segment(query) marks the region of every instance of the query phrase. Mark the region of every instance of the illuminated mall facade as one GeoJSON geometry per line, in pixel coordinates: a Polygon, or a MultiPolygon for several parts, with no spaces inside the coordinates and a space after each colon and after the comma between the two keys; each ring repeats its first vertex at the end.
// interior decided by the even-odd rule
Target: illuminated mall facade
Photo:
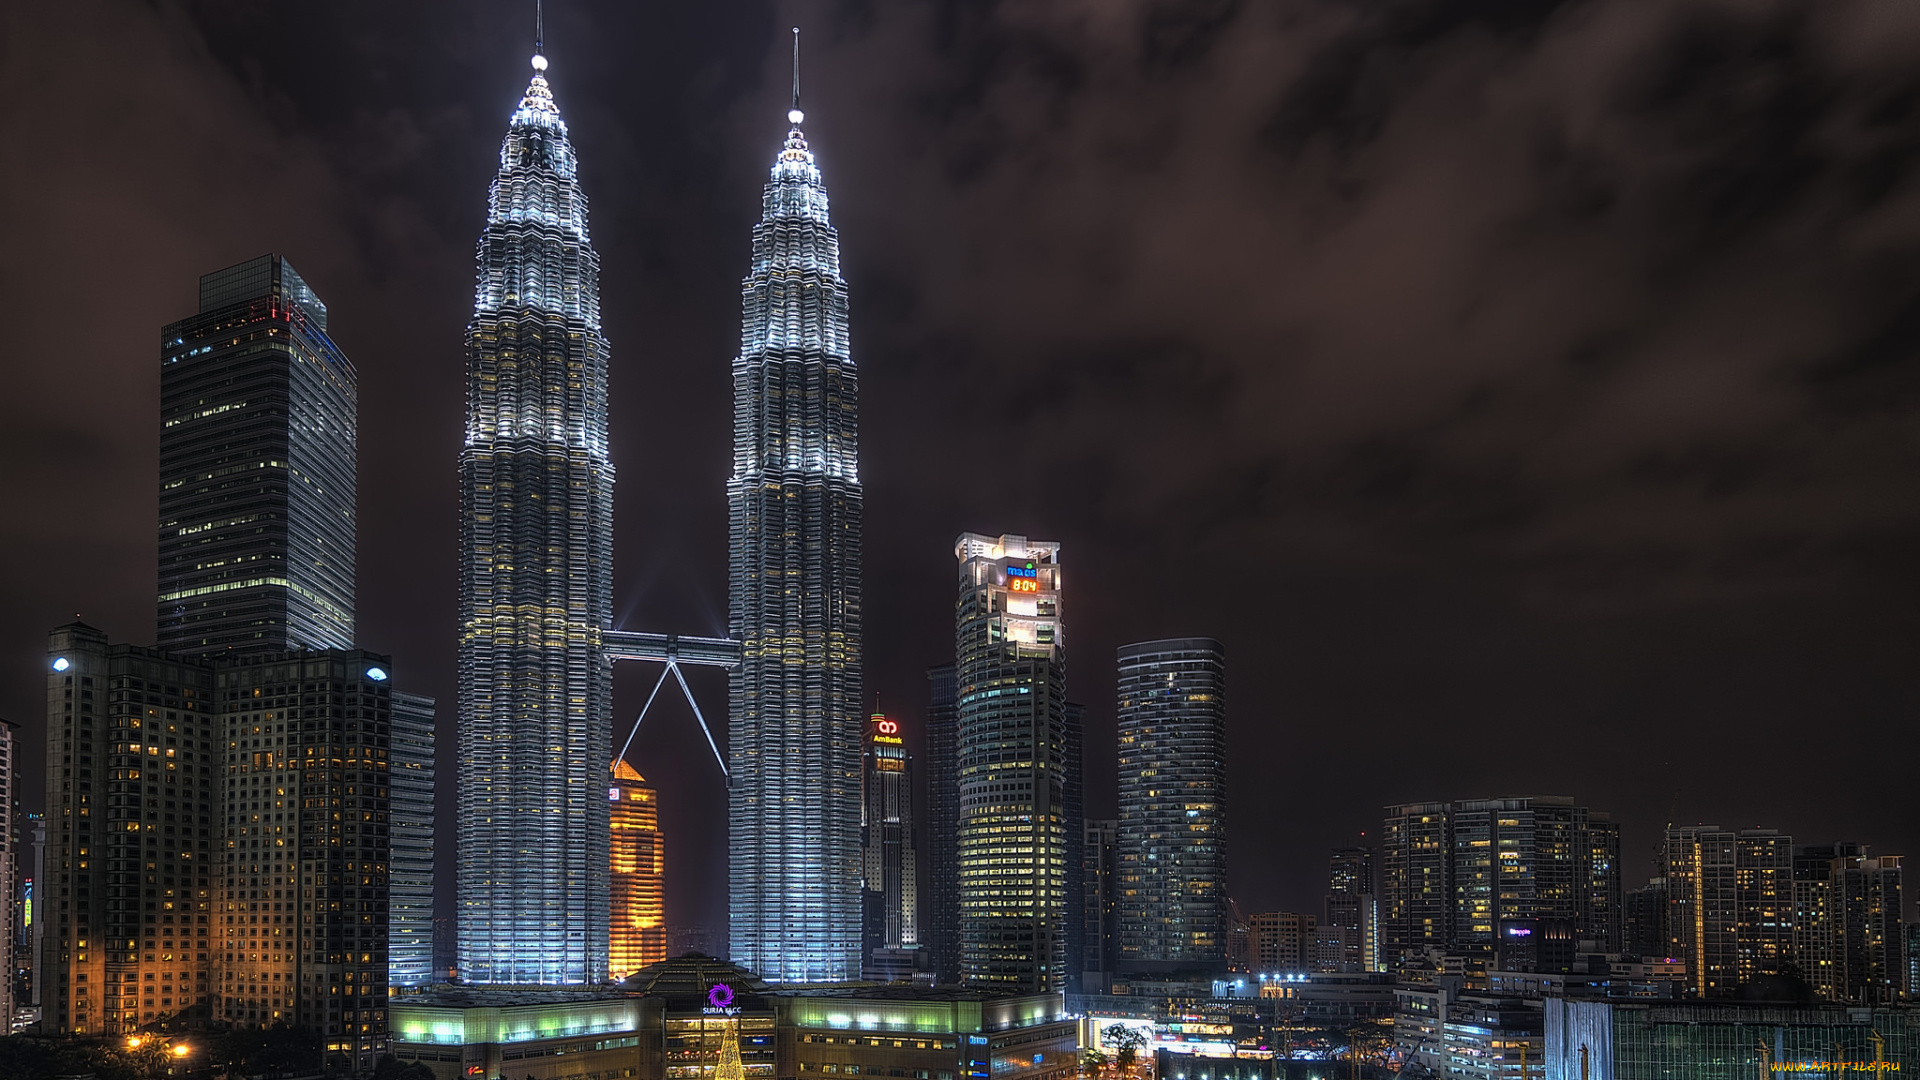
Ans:
{"type": "Polygon", "coordinates": [[[836,987],[771,986],[742,967],[696,954],[650,966],[619,985],[615,993],[532,989],[522,991],[445,989],[394,1001],[392,1008],[393,1053],[404,1063],[425,1063],[439,1080],[559,1080],[564,1077],[647,1080],[840,1080],[845,1077],[900,1077],[915,1080],[1066,1080],[1077,1068],[1078,1029],[1059,993],[1004,995],[964,989],[867,984],[836,987]]]}

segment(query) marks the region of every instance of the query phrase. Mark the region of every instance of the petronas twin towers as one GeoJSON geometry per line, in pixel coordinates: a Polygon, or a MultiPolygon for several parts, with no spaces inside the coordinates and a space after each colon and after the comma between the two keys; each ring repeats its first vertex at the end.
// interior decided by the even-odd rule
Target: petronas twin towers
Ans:
{"type": "MultiPolygon", "coordinates": [[[[608,976],[608,763],[611,759],[612,465],[608,450],[609,351],[598,313],[598,257],[591,245],[574,150],[536,54],[533,78],[509,124],[480,242],[474,319],[468,328],[468,419],[461,459],[463,524],[459,643],[459,971],[470,984],[596,984],[608,976]]],[[[861,492],[857,460],[857,375],[848,348],[847,298],[825,189],[802,131],[797,73],[790,129],[767,184],[743,295],[742,346],[733,363],[734,466],[729,491],[730,595],[729,851],[731,959],[776,982],[821,982],[860,976],[861,492]]]]}

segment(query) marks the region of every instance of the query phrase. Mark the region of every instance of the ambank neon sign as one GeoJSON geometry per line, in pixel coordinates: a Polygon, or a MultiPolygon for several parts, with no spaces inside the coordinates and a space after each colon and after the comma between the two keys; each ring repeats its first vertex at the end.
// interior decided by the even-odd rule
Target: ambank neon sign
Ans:
{"type": "Polygon", "coordinates": [[[740,1008],[734,1005],[735,995],[731,987],[724,983],[716,983],[711,986],[708,993],[708,1005],[701,1010],[707,1015],[736,1016],[741,1012],[740,1008]]]}

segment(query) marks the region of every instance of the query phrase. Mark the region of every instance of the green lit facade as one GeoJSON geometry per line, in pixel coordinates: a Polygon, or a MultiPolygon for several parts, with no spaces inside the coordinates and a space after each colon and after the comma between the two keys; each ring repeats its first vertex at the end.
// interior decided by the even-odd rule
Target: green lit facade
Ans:
{"type": "Polygon", "coordinates": [[[691,954],[653,965],[606,992],[443,989],[395,1001],[391,1008],[395,1054],[403,1061],[427,1064],[440,1080],[556,1080],[581,1074],[641,1080],[712,1080],[728,1039],[734,1040],[744,1077],[768,1080],[887,1076],[931,1080],[1063,1080],[1077,1069],[1078,1036],[1060,994],[1006,995],[960,989],[887,986],[827,989],[776,989],[739,966],[691,954]]]}
{"type": "Polygon", "coordinates": [[[1799,1077],[1827,1078],[1910,1075],[1920,1067],[1920,1017],[1912,1009],[1715,1003],[1644,1004],[1550,998],[1545,1000],[1545,1080],[1578,1080],[1582,1077],[1581,1050],[1585,1047],[1587,1080],[1750,1080],[1799,1077]]]}

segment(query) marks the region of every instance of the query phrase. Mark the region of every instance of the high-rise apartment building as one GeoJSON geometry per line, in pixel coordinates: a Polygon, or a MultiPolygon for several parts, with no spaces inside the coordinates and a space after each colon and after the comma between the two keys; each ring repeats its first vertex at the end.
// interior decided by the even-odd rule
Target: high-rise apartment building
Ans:
{"type": "Polygon", "coordinates": [[[336,1066],[367,1069],[386,1042],[390,703],[388,658],[352,649],[188,659],[136,646],[110,644],[102,632],[75,622],[50,634],[47,786],[55,822],[49,834],[49,890],[62,897],[45,910],[43,1031],[81,1033],[124,1032],[202,1006],[215,1020],[243,1027],[300,1026],[319,1031],[336,1066]]]}
{"type": "Polygon", "coordinates": [[[959,982],[959,944],[960,940],[958,838],[960,814],[956,667],[950,663],[928,668],[930,696],[927,717],[927,807],[925,833],[927,897],[922,937],[929,954],[929,968],[939,984],[959,982]]]}
{"type": "Polygon", "coordinates": [[[1254,969],[1261,973],[1300,973],[1314,970],[1319,927],[1316,917],[1310,914],[1286,912],[1262,912],[1248,917],[1250,947],[1254,969]]]}
{"type": "Polygon", "coordinates": [[[741,663],[730,671],[729,876],[731,959],[776,983],[851,980],[861,975],[861,905],[862,576],[862,489],[857,458],[858,378],[849,349],[847,295],[825,187],[801,127],[797,74],[788,134],[763,193],[763,219],[754,227],[752,265],[743,285],[742,345],[733,365],[735,457],[728,487],[730,534],[729,635],[741,643],[741,663]]]}
{"type": "Polygon", "coordinates": [[[92,1034],[122,1032],[190,1007],[213,1005],[216,949],[225,944],[225,922],[213,924],[216,887],[224,893],[226,726],[217,715],[212,664],[132,646],[109,646],[106,635],[80,623],[54,630],[49,643],[46,786],[49,819],[44,908],[42,1032],[92,1034]]]}
{"type": "Polygon", "coordinates": [[[1090,819],[1083,823],[1081,884],[1084,898],[1081,907],[1083,953],[1081,971],[1077,973],[1080,994],[1107,994],[1118,971],[1118,819],[1090,819]]]}
{"type": "Polygon", "coordinates": [[[430,697],[394,690],[391,695],[390,764],[390,843],[388,943],[389,985],[416,989],[438,981],[433,973],[434,868],[435,700],[430,697]]]}
{"type": "Polygon", "coordinates": [[[165,327],[161,351],[162,432],[160,445],[158,649],[195,658],[237,652],[352,648],[354,625],[356,376],[352,365],[327,334],[327,308],[286,260],[271,253],[200,278],[198,314],[165,327]]]}
{"type": "Polygon", "coordinates": [[[1844,1001],[1866,1004],[1891,1004],[1913,989],[1906,981],[1902,856],[1869,856],[1862,854],[1836,861],[1832,869],[1837,920],[1836,935],[1843,974],[1838,989],[1844,1001]]]}
{"type": "Polygon", "coordinates": [[[669,956],[664,911],[664,840],[659,827],[657,791],[624,760],[615,760],[608,794],[611,806],[611,851],[610,974],[616,981],[669,956]]]}
{"type": "Polygon", "coordinates": [[[957,539],[956,662],[958,715],[960,968],[963,982],[975,988],[1027,993],[1061,990],[1065,980],[1067,720],[1060,545],[1015,535],[991,536],[967,533],[957,539]]]}
{"type": "Polygon", "coordinates": [[[1611,950],[1618,939],[1621,898],[1618,827],[1606,814],[1589,810],[1564,797],[1519,797],[1498,799],[1403,804],[1389,807],[1382,837],[1381,923],[1388,964],[1396,966],[1404,952],[1430,946],[1488,961],[1496,959],[1502,924],[1530,920],[1557,920],[1570,925],[1573,936],[1611,950]]]}
{"type": "MultiPolygon", "coordinates": [[[[217,813],[224,817],[224,841],[215,847],[212,1017],[244,1027],[296,1026],[319,1032],[335,1065],[365,1071],[386,1045],[391,847],[389,815],[392,711],[389,658],[353,649],[248,656],[214,663],[211,673],[216,724],[225,731],[224,767],[216,778],[217,813]]],[[[117,731],[129,741],[116,764],[138,764],[131,747],[146,743],[145,767],[154,767],[160,731],[150,720],[145,728],[117,731]]],[[[151,935],[142,933],[140,956],[150,957],[151,935]]],[[[162,918],[159,955],[166,959],[166,924],[162,918]]],[[[175,941],[183,958],[188,945],[183,932],[175,941]]]]}
{"type": "Polygon", "coordinates": [[[1374,851],[1369,846],[1335,848],[1330,857],[1328,891],[1325,896],[1321,929],[1334,931],[1338,939],[1337,955],[1325,958],[1326,970],[1349,972],[1380,971],[1378,911],[1375,893],[1374,851]]]}
{"type": "Polygon", "coordinates": [[[1380,902],[1384,959],[1390,970],[1399,971],[1405,955],[1428,949],[1448,949],[1453,930],[1451,804],[1431,801],[1389,807],[1382,831],[1380,902]]]}
{"type": "Polygon", "coordinates": [[[1854,842],[1793,845],[1792,963],[1823,999],[1862,1004],[1882,1004],[1895,1001],[1907,986],[1904,965],[1902,858],[1898,856],[1869,857],[1867,845],[1854,842]]]}
{"type": "Polygon", "coordinates": [[[874,964],[876,951],[895,952],[919,947],[918,906],[918,854],[915,846],[912,757],[907,750],[899,722],[877,712],[870,717],[862,768],[863,802],[862,835],[863,867],[863,905],[871,915],[863,918],[863,962],[873,974],[886,965],[874,964]]]}
{"type": "Polygon", "coordinates": [[[458,859],[459,971],[476,984],[598,984],[607,976],[609,807],[604,788],[611,735],[611,673],[602,634],[611,624],[613,467],[608,448],[608,346],[601,329],[597,254],[591,244],[575,152],[544,74],[548,62],[536,54],[532,79],[510,120],[480,239],[474,317],[468,328],[468,414],[460,464],[462,483],[462,552],[458,654],[458,859]]]}
{"type": "Polygon", "coordinates": [[[1768,829],[1727,830],[1715,825],[1670,827],[1665,834],[1663,853],[1668,905],[1668,954],[1685,962],[1690,989],[1698,996],[1725,996],[1760,974],[1781,971],[1794,954],[1793,838],[1768,829]]]}
{"type": "Polygon", "coordinates": [[[1119,963],[1122,971],[1180,970],[1224,965],[1227,933],[1224,649],[1210,638],[1177,638],[1123,645],[1118,649],[1119,963]]]}

